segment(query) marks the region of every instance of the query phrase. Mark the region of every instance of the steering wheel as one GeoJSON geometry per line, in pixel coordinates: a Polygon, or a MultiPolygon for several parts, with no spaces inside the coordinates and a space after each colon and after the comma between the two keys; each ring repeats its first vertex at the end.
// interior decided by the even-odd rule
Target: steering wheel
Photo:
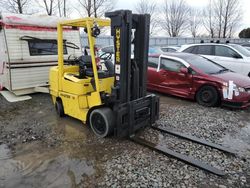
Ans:
{"type": "Polygon", "coordinates": [[[98,57],[102,60],[110,60],[112,57],[112,53],[110,53],[104,52],[103,54],[98,57]]]}
{"type": "Polygon", "coordinates": [[[75,54],[72,54],[68,56],[67,61],[70,65],[74,65],[79,63],[79,57],[76,57],[75,54]]]}

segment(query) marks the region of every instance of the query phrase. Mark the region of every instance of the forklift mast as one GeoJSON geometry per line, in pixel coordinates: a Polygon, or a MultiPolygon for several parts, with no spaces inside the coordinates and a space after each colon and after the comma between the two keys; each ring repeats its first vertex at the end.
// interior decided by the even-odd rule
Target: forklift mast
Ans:
{"type": "Polygon", "coordinates": [[[127,135],[132,136],[135,131],[145,126],[153,124],[159,115],[159,98],[154,95],[147,95],[146,90],[147,72],[148,56],[149,38],[150,14],[132,14],[132,12],[128,10],[117,10],[119,11],[109,12],[104,15],[111,19],[111,34],[114,38],[115,60],[115,76],[114,86],[112,89],[112,99],[114,103],[113,111],[116,112],[117,121],[117,125],[115,129],[115,136],[122,137],[127,135]],[[131,54],[135,54],[133,58],[131,58],[131,54]]]}
{"type": "Polygon", "coordinates": [[[111,12],[104,14],[111,19],[111,34],[114,38],[115,56],[115,76],[114,91],[119,102],[124,103],[128,102],[135,99],[146,96],[146,88],[147,70],[148,58],[149,36],[150,15],[148,14],[138,15],[140,14],[132,14],[132,12],[128,10],[121,10],[119,11],[111,12]],[[134,53],[132,53],[132,44],[134,47],[134,53]],[[131,54],[134,54],[134,58],[131,60],[131,54]]]}

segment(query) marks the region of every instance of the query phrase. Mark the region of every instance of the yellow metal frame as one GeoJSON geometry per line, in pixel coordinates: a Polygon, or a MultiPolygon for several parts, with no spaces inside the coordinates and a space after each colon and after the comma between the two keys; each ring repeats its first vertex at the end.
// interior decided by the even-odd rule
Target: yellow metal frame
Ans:
{"type": "Polygon", "coordinates": [[[102,105],[101,97],[100,96],[100,92],[111,93],[111,88],[114,82],[114,78],[110,77],[101,79],[98,78],[98,72],[96,64],[94,45],[95,45],[95,37],[92,36],[92,29],[96,24],[99,28],[110,26],[110,20],[97,18],[90,18],[88,17],[86,18],[64,21],[57,24],[58,40],[58,66],[51,68],[50,73],[50,92],[52,96],[53,102],[54,104],[58,98],[62,101],[65,113],[71,116],[86,122],[88,114],[91,108],[96,107],[102,105]],[[76,76],[79,71],[79,66],[74,66],[64,65],[63,40],[63,28],[68,26],[73,27],[82,27],[87,30],[88,40],[89,45],[94,77],[95,89],[92,85],[91,80],[93,78],[88,78],[80,79],[76,76]]]}
{"type": "MultiPolygon", "coordinates": [[[[96,87],[96,92],[98,92],[100,91],[99,86],[99,82],[97,70],[96,66],[95,55],[94,49],[95,39],[91,34],[91,28],[96,24],[100,27],[110,26],[110,20],[105,19],[93,18],[87,17],[89,18],[78,19],[59,22],[57,26],[58,40],[57,38],[58,44],[58,63],[59,73],[59,77],[62,77],[64,73],[63,46],[63,27],[68,26],[82,27],[87,28],[87,32],[89,41],[89,44],[92,61],[93,70],[96,87]]],[[[62,88],[62,83],[60,78],[59,80],[59,90],[63,89],[62,88]]]]}

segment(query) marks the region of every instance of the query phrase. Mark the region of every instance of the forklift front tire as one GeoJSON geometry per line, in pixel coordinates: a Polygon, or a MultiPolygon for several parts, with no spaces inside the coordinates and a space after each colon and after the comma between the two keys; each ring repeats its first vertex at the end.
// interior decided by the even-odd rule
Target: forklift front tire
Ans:
{"type": "Polygon", "coordinates": [[[109,108],[106,107],[102,108],[96,109],[91,112],[89,121],[90,123],[91,128],[96,136],[103,138],[109,136],[114,130],[114,123],[115,121],[113,111],[109,108]]]}
{"type": "Polygon", "coordinates": [[[65,116],[63,105],[61,100],[56,100],[55,106],[58,116],[61,117],[65,116]]]}

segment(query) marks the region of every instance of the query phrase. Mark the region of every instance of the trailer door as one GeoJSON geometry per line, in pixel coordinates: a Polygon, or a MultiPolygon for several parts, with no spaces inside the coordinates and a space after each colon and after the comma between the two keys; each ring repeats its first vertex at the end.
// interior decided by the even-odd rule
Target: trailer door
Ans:
{"type": "Polygon", "coordinates": [[[5,51],[5,47],[4,38],[3,29],[1,28],[2,26],[0,25],[0,75],[2,75],[4,71],[4,63],[5,51]]]}
{"type": "Polygon", "coordinates": [[[5,69],[4,71],[5,65],[5,59],[6,55],[5,53],[6,49],[5,51],[6,47],[4,37],[4,31],[3,26],[0,22],[0,91],[2,90],[5,84],[6,80],[4,75],[5,69]]]}

